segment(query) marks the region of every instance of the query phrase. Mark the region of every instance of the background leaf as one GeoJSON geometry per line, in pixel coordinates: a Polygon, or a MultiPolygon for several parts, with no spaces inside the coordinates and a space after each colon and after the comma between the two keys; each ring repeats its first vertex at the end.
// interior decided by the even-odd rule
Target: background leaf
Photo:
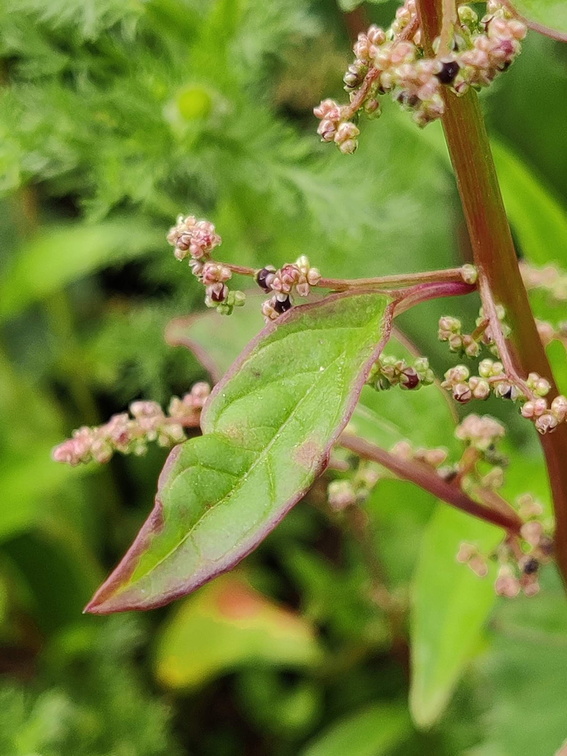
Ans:
{"type": "Polygon", "coordinates": [[[163,245],[163,231],[143,222],[126,219],[119,219],[98,224],[46,230],[26,244],[0,280],[0,319],[13,315],[28,305],[53,293],[77,278],[97,271],[116,261],[124,262],[129,259],[135,258],[163,245]]]}
{"type": "Polygon", "coordinates": [[[541,33],[556,39],[567,41],[567,8],[565,4],[562,0],[512,0],[509,4],[525,19],[532,28],[541,33]]]}
{"type": "Polygon", "coordinates": [[[343,756],[347,753],[351,756],[380,756],[391,753],[393,748],[400,745],[411,733],[411,725],[405,706],[393,704],[378,703],[369,706],[342,719],[317,738],[302,752],[300,756],[343,756]]]}
{"type": "Polygon", "coordinates": [[[245,665],[270,665],[294,668],[312,665],[318,661],[321,653],[313,629],[307,621],[269,600],[256,591],[239,575],[232,574],[221,577],[182,604],[161,631],[156,651],[155,664],[157,678],[164,686],[174,689],[194,688],[202,685],[217,676],[231,672],[245,665]]]}
{"type": "Polygon", "coordinates": [[[461,541],[474,542],[484,552],[490,551],[502,537],[500,530],[441,504],[428,526],[422,541],[420,555],[414,579],[410,629],[412,649],[411,663],[412,675],[410,693],[410,707],[415,724],[423,728],[431,727],[441,716],[465,668],[479,650],[484,626],[496,600],[493,584],[494,570],[482,580],[467,566],[456,562],[456,556],[461,541]]]}

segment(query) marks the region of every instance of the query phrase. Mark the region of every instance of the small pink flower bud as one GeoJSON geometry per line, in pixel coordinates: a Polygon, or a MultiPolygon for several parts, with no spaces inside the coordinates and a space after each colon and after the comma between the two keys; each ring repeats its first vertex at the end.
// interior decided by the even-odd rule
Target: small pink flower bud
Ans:
{"type": "Polygon", "coordinates": [[[521,535],[530,545],[535,547],[538,546],[540,540],[543,535],[543,526],[540,521],[533,520],[523,524],[521,528],[521,535]]]}
{"type": "Polygon", "coordinates": [[[458,383],[453,388],[453,395],[454,399],[460,403],[468,403],[473,397],[472,391],[467,383],[458,383]]]}
{"type": "Polygon", "coordinates": [[[469,380],[469,386],[475,399],[484,400],[488,398],[490,394],[490,387],[489,383],[485,380],[477,376],[472,376],[469,380]]]}
{"type": "Polygon", "coordinates": [[[457,365],[445,372],[445,381],[450,385],[454,385],[458,384],[463,383],[469,379],[470,373],[469,369],[464,365],[457,365]]]}
{"type": "Polygon", "coordinates": [[[567,398],[562,395],[558,395],[552,402],[551,407],[551,411],[559,423],[560,422],[564,422],[567,416],[567,398]]]}
{"type": "Polygon", "coordinates": [[[546,412],[536,419],[535,426],[538,432],[543,435],[547,433],[552,432],[556,429],[559,423],[555,416],[550,412],[546,412]]]}
{"type": "Polygon", "coordinates": [[[518,596],[520,592],[520,583],[514,575],[511,569],[506,564],[500,567],[498,576],[495,585],[495,590],[497,594],[508,598],[514,598],[518,596]]]}
{"type": "Polygon", "coordinates": [[[329,504],[334,511],[341,511],[352,505],[356,504],[356,495],[353,486],[348,480],[332,481],[328,487],[328,498],[329,504]]]}

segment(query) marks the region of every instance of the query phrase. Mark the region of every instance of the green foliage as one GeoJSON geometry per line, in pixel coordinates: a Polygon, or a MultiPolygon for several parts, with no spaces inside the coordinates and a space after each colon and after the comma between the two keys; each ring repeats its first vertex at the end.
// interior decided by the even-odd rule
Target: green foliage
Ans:
{"type": "Polygon", "coordinates": [[[379,704],[367,707],[336,724],[305,749],[301,756],[340,756],[347,752],[353,756],[379,756],[390,753],[393,746],[404,741],[410,730],[410,723],[403,705],[389,705],[379,704]]]}
{"type": "MultiPolygon", "coordinates": [[[[388,107],[382,120],[367,125],[358,153],[346,158],[319,147],[310,110],[323,96],[336,96],[349,57],[343,20],[333,2],[234,0],[24,1],[0,5],[2,76],[0,95],[0,578],[0,752],[16,756],[205,754],[279,756],[352,752],[447,756],[554,753],[565,738],[565,603],[556,576],[545,573],[540,597],[493,605],[492,586],[454,562],[459,539],[472,539],[474,521],[450,528],[454,516],[413,485],[383,477],[361,509],[367,518],[371,544],[391,606],[376,589],[376,569],[347,513],[329,512],[324,486],[353,460],[343,454],[245,563],[255,599],[263,607],[252,626],[236,631],[242,620],[219,619],[214,599],[222,578],[179,606],[136,619],[81,617],[80,610],[100,579],[112,569],[148,514],[165,453],[158,448],[142,459],[115,459],[107,471],[68,470],[49,461],[50,448],[82,423],[98,423],[140,396],[163,401],[211,373],[217,380],[261,327],[258,295],[230,320],[202,312],[201,293],[190,273],[167,252],[164,236],[179,211],[209,217],[223,236],[222,258],[257,267],[307,254],[324,275],[356,277],[457,265],[467,252],[455,188],[436,125],[421,132],[388,107]],[[162,339],[169,320],[190,313],[191,325],[169,329],[170,341],[187,336],[209,352],[203,363],[162,339]],[[416,732],[409,723],[407,664],[413,649],[412,714],[429,732],[416,732]]],[[[564,248],[567,184],[559,150],[566,117],[564,49],[530,34],[520,59],[484,98],[510,221],[524,257],[538,264],[566,263],[564,248]]],[[[387,447],[408,437],[417,445],[454,447],[454,417],[441,391],[434,386],[413,393],[365,391],[351,421],[366,438],[387,447]]],[[[549,508],[548,486],[534,440],[512,412],[482,404],[473,411],[502,412],[511,427],[504,494],[511,500],[529,489],[549,508]]],[[[447,353],[436,341],[436,316],[448,313],[476,317],[477,301],[430,303],[401,318],[419,353],[429,355],[439,376],[447,366],[447,353]]],[[[564,345],[555,341],[549,352],[561,384],[566,381],[564,345]]],[[[535,295],[534,308],[543,317],[559,323],[564,313],[535,295]]],[[[393,16],[394,4],[367,5],[372,21],[393,16]]],[[[540,22],[559,25],[559,10],[539,3],[540,22]]],[[[392,340],[388,353],[406,356],[403,344],[392,340]]],[[[236,612],[245,605],[231,589],[236,612]]]]}
{"type": "Polygon", "coordinates": [[[567,9],[561,0],[513,0],[513,7],[521,14],[530,21],[539,25],[539,28],[546,27],[545,33],[552,37],[565,40],[567,39],[567,9]]]}
{"type": "Polygon", "coordinates": [[[182,604],[164,627],[158,639],[155,666],[157,679],[165,686],[174,690],[199,687],[218,676],[251,664],[262,664],[291,668],[312,665],[319,661],[320,653],[312,626],[303,619],[278,606],[250,588],[246,581],[234,575],[228,575],[215,581],[208,587],[182,604]]]}
{"type": "Polygon", "coordinates": [[[181,752],[168,732],[170,713],[164,702],[152,698],[149,690],[133,664],[133,654],[141,639],[140,627],[130,619],[122,619],[97,630],[92,626],[70,629],[53,644],[49,661],[50,671],[58,675],[58,686],[47,689],[4,683],[0,687],[0,752],[17,756],[26,756],[31,753],[40,753],[44,756],[105,756],[109,754],[143,754],[147,756],[174,756],[181,752]]]}
{"type": "Polygon", "coordinates": [[[494,527],[479,521],[472,522],[462,513],[443,507],[438,509],[428,526],[423,539],[413,587],[413,605],[411,626],[412,668],[412,683],[410,693],[410,705],[415,722],[422,727],[430,727],[442,714],[464,668],[480,647],[483,627],[496,600],[493,585],[494,569],[490,575],[493,580],[480,580],[472,571],[456,561],[455,556],[462,541],[466,539],[478,544],[483,552],[489,551],[498,544],[501,534],[494,527]]]}
{"type": "Polygon", "coordinates": [[[389,326],[387,312],[389,298],[380,294],[337,295],[322,302],[293,309],[284,322],[266,327],[216,388],[201,420],[204,435],[186,442],[172,452],[161,476],[155,509],[123,562],[99,591],[87,609],[96,613],[153,607],[184,594],[231,567],[256,546],[312,484],[326,462],[332,444],[347,423],[368,370],[379,353],[378,341],[387,338],[389,326]]]}

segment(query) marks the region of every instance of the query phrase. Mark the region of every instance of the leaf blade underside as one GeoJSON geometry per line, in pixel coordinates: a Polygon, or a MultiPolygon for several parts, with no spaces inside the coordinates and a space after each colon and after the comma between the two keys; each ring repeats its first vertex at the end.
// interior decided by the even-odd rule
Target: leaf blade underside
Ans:
{"type": "Polygon", "coordinates": [[[257,546],[304,494],[325,467],[330,448],[350,418],[370,367],[376,359],[388,337],[393,307],[388,296],[368,292],[327,297],[323,302],[297,307],[266,328],[253,340],[214,390],[202,416],[203,435],[173,449],[160,476],[155,507],[125,557],[87,606],[86,611],[96,613],[155,608],[190,592],[217,575],[227,571],[257,546]]]}

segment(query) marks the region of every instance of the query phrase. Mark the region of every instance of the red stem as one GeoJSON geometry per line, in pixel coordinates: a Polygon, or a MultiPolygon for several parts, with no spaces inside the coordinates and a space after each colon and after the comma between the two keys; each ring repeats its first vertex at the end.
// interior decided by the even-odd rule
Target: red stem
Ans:
{"type": "MultiPolygon", "coordinates": [[[[467,224],[475,263],[479,272],[480,287],[488,286],[494,300],[505,307],[507,320],[512,329],[511,340],[518,369],[523,374],[534,371],[551,380],[553,386],[551,397],[557,394],[548,360],[540,339],[521,277],[498,182],[487,134],[476,94],[471,90],[464,96],[458,98],[446,88],[443,92],[445,107],[443,125],[467,224]]],[[[556,520],[556,556],[563,578],[567,583],[567,463],[567,425],[561,424],[555,432],[541,437],[547,464],[554,501],[556,520]]],[[[416,0],[426,54],[433,56],[432,42],[440,33],[442,0],[416,0]]]]}
{"type": "Polygon", "coordinates": [[[513,512],[507,513],[480,505],[459,489],[448,483],[426,465],[418,461],[408,461],[396,456],[365,440],[356,436],[348,434],[341,434],[338,443],[363,458],[379,463],[391,471],[398,477],[412,482],[431,493],[438,498],[471,515],[503,528],[509,532],[519,533],[522,523],[521,519],[513,512]]]}

